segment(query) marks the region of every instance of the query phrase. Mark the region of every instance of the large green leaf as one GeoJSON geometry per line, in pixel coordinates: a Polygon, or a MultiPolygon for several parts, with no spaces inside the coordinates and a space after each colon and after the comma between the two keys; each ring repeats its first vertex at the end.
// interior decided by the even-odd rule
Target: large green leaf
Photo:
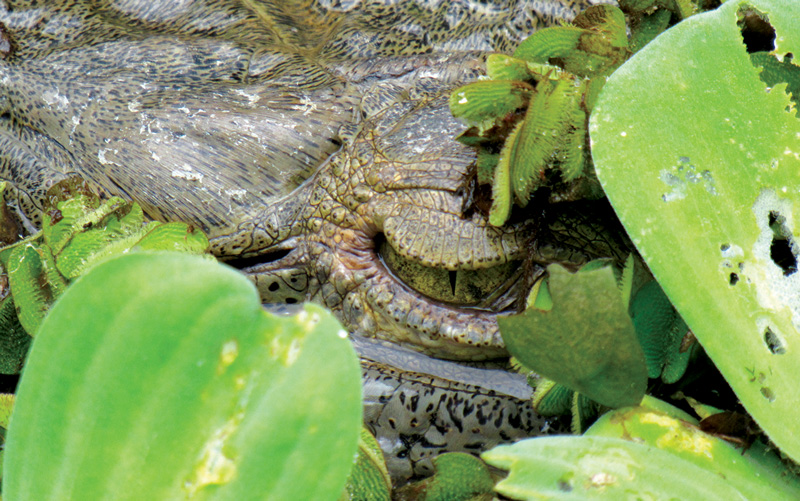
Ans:
{"type": "Polygon", "coordinates": [[[361,422],[360,375],[357,359],[337,321],[320,307],[310,306],[293,318],[278,318],[263,312],[253,285],[232,269],[201,257],[173,254],[132,253],[103,263],[76,281],[57,302],[41,326],[26,365],[8,435],[3,496],[8,499],[336,499],[343,488],[356,451],[361,422]]]}
{"type": "Polygon", "coordinates": [[[775,54],[782,60],[787,53],[800,54],[800,3],[787,0],[730,0],[715,11],[689,18],[653,41],[609,78],[590,120],[592,151],[598,175],[609,198],[632,239],[662,287],[750,413],[778,446],[796,460],[800,460],[800,437],[796,425],[797,404],[800,400],[800,274],[796,273],[799,248],[795,239],[800,206],[800,126],[784,83],[767,87],[746,51],[737,19],[740,8],[747,5],[765,14],[777,32],[775,54]]]}
{"type": "Polygon", "coordinates": [[[758,443],[745,453],[724,440],[703,432],[692,423],[690,417],[666,403],[646,396],[641,406],[624,408],[604,414],[582,437],[546,437],[531,439],[508,446],[499,446],[481,455],[491,465],[510,470],[510,475],[496,486],[497,491],[514,499],[596,499],[619,500],[623,499],[740,500],[768,499],[772,501],[799,499],[800,495],[800,481],[783,466],[775,453],[758,443]]]}
{"type": "Polygon", "coordinates": [[[550,499],[573,500],[601,499],[606,500],[669,499],[708,501],[726,501],[746,499],[724,479],[708,471],[699,469],[693,464],[658,448],[617,438],[597,437],[553,436],[525,440],[509,446],[499,446],[481,455],[486,462],[496,467],[510,470],[510,475],[495,487],[498,492],[513,499],[530,500],[550,499]]]}
{"type": "Polygon", "coordinates": [[[602,415],[586,432],[585,436],[596,436],[613,437],[653,446],[668,451],[681,459],[694,464],[698,471],[704,470],[724,479],[747,499],[790,500],[800,499],[800,479],[781,462],[775,450],[771,450],[758,441],[747,447],[734,445],[720,438],[704,432],[693,423],[681,416],[681,411],[663,402],[647,396],[640,406],[614,410],[602,415]]]}

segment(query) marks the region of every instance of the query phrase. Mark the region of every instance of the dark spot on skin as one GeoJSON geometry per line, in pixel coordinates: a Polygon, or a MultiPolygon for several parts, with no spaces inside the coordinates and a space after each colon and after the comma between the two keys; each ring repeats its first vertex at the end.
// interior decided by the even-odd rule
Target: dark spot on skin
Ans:
{"type": "Polygon", "coordinates": [[[0,58],[6,59],[13,55],[16,49],[15,42],[10,36],[6,27],[4,24],[0,23],[0,58]]]}
{"type": "Polygon", "coordinates": [[[467,417],[474,411],[475,407],[473,404],[469,403],[465,403],[463,413],[463,417],[467,417]]]}

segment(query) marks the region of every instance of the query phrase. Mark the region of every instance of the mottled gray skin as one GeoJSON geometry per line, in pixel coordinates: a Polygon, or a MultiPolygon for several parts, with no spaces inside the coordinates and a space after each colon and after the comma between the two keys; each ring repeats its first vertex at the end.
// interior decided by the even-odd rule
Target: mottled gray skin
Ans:
{"type": "MultiPolygon", "coordinates": [[[[137,200],[151,219],[188,221],[209,233],[215,255],[242,268],[256,282],[265,302],[319,301],[333,310],[351,333],[407,343],[424,352],[453,359],[487,359],[505,355],[495,316],[511,312],[530,285],[516,265],[495,292],[466,304],[457,297],[458,272],[487,270],[524,257],[538,222],[522,218],[500,229],[489,225],[485,215],[473,202],[475,152],[452,139],[464,127],[451,117],[446,100],[451,89],[480,75],[486,52],[508,51],[537,28],[575,16],[590,0],[401,0],[254,1],[56,0],[47,2],[0,2],[0,19],[16,47],[0,64],[0,177],[12,185],[6,198],[32,232],[40,221],[44,193],[52,184],[74,173],[84,176],[103,192],[137,200]],[[430,270],[452,270],[453,300],[438,300],[410,287],[386,266],[375,244],[381,242],[400,258],[430,270]]],[[[587,259],[584,240],[571,244],[574,235],[566,231],[557,244],[541,241],[537,248],[549,260],[579,263],[587,259]]],[[[487,444],[510,436],[489,419],[481,431],[487,444]]],[[[486,397],[479,388],[468,387],[466,407],[486,397]]],[[[539,425],[526,420],[518,429],[535,434],[539,425]]],[[[551,223],[553,235],[565,224],[551,223]]],[[[527,278],[540,272],[533,266],[527,278]]]]}
{"type": "Polygon", "coordinates": [[[531,389],[523,375],[496,369],[484,369],[460,366],[451,362],[426,360],[423,354],[395,347],[391,348],[375,345],[376,341],[366,340],[356,343],[364,376],[364,423],[376,437],[385,455],[390,473],[397,482],[416,476],[427,476],[433,472],[432,459],[443,452],[480,452],[501,443],[543,434],[550,430],[550,423],[535,413],[531,403],[531,389]]]}
{"type": "Polygon", "coordinates": [[[384,267],[374,247],[380,237],[403,258],[429,267],[457,270],[487,269],[522,257],[530,221],[495,229],[472,204],[474,152],[452,138],[463,127],[450,116],[446,95],[456,85],[479,76],[485,51],[507,51],[538,27],[573,16],[587,1],[449,1],[255,2],[245,1],[165,2],[129,1],[55,1],[38,8],[22,2],[0,12],[0,16],[17,48],[0,66],[0,176],[17,188],[11,201],[35,228],[44,190],[70,173],[82,174],[105,192],[133,198],[152,219],[189,221],[210,234],[214,252],[223,259],[253,258],[238,264],[254,278],[266,302],[314,299],[333,309],[351,332],[411,343],[430,354],[461,359],[491,358],[504,354],[494,315],[508,310],[526,283],[511,275],[503,291],[478,304],[435,301],[404,285],[384,267]]]}

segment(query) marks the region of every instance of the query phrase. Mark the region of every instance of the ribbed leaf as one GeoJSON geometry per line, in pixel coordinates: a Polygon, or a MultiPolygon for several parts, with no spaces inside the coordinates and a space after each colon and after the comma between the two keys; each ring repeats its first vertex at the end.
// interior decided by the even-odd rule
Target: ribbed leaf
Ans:
{"type": "Polygon", "coordinates": [[[532,401],[532,405],[537,412],[543,416],[558,416],[566,414],[570,411],[573,399],[574,391],[562,385],[550,380],[543,378],[537,382],[532,401]]]}
{"type": "Polygon", "coordinates": [[[392,484],[385,462],[382,451],[376,440],[366,428],[362,428],[358,446],[358,456],[348,478],[345,490],[340,498],[341,501],[390,501],[392,484]]]}
{"type": "Polygon", "coordinates": [[[489,222],[494,226],[502,226],[507,220],[510,214],[512,203],[512,193],[511,170],[510,164],[513,149],[519,136],[519,132],[524,122],[520,122],[513,130],[506,140],[500,154],[497,166],[494,171],[494,180],[492,184],[492,203],[489,216],[489,222]]]}
{"type": "Polygon", "coordinates": [[[486,72],[489,77],[494,80],[521,81],[525,81],[530,80],[532,76],[526,61],[503,54],[491,54],[487,57],[486,64],[486,72]]]}
{"type": "Polygon", "coordinates": [[[586,30],[572,26],[564,26],[560,27],[551,27],[540,30],[534,33],[521,43],[513,53],[513,57],[527,61],[539,63],[548,63],[550,58],[563,57],[567,55],[577,47],[581,36],[587,32],[586,30]]]}
{"type": "Polygon", "coordinates": [[[0,374],[17,374],[21,371],[25,357],[31,344],[32,338],[22,326],[19,321],[12,295],[9,295],[0,300],[0,374]]]}
{"type": "Polygon", "coordinates": [[[543,79],[537,85],[535,94],[529,106],[515,142],[511,145],[510,160],[512,185],[518,202],[522,205],[526,205],[531,193],[544,181],[543,172],[558,148],[565,132],[572,123],[575,115],[576,97],[580,92],[572,78],[555,80],[543,79]]]}
{"type": "Polygon", "coordinates": [[[357,359],[339,323],[319,306],[308,306],[296,317],[278,318],[263,311],[254,286],[235,270],[202,257],[176,254],[133,253],[101,263],[72,285],[56,304],[41,327],[21,381],[6,446],[3,493],[6,499],[218,499],[334,499],[341,493],[354,458],[361,424],[360,373],[357,359]]]}
{"type": "Polygon", "coordinates": [[[67,286],[66,282],[57,271],[55,263],[48,248],[42,248],[32,243],[24,243],[14,248],[10,257],[8,266],[9,284],[17,311],[20,323],[31,336],[35,334],[49,307],[67,286]]]}
{"type": "Polygon", "coordinates": [[[490,128],[496,120],[501,119],[511,112],[524,107],[531,95],[533,88],[526,82],[506,80],[487,80],[470,83],[457,89],[451,94],[449,102],[451,112],[454,116],[463,120],[468,124],[483,129],[490,128]]]}

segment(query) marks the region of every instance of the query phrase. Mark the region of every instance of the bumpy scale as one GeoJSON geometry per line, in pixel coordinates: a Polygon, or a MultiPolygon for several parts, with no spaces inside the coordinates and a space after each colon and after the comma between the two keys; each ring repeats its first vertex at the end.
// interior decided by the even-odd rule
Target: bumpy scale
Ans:
{"type": "MultiPolygon", "coordinates": [[[[40,224],[45,190],[73,173],[84,177],[103,193],[136,200],[151,219],[187,221],[208,233],[214,253],[253,277],[266,302],[320,301],[333,310],[352,333],[411,343],[424,352],[454,359],[488,359],[505,354],[495,316],[510,311],[529,284],[519,271],[529,238],[542,222],[527,218],[501,227],[491,226],[474,200],[475,152],[452,138],[461,128],[448,109],[448,93],[482,73],[486,52],[508,52],[537,28],[572,17],[593,1],[430,1],[342,0],[241,2],[230,0],[179,2],[144,0],[106,1],[57,0],[38,7],[0,8],[6,44],[0,53],[0,177],[10,182],[5,197],[29,232],[40,224]],[[447,279],[452,293],[432,300],[424,278],[414,287],[402,282],[403,262],[447,279]],[[496,292],[484,295],[487,282],[496,292]]],[[[586,260],[581,245],[566,251],[571,260],[586,260]]],[[[536,422],[526,421],[521,430],[537,432],[536,422]]]]}

